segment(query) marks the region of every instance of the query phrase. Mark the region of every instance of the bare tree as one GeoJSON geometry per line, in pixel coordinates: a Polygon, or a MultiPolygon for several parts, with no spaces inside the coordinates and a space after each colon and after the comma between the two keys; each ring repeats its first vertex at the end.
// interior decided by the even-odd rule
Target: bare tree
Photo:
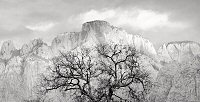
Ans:
{"type": "Polygon", "coordinates": [[[52,72],[50,76],[44,78],[44,81],[43,86],[45,87],[45,91],[47,92],[51,90],[58,89],[60,89],[64,91],[73,91],[76,95],[77,97],[81,97],[85,96],[87,101],[98,102],[99,102],[99,100],[94,94],[93,96],[91,81],[98,76],[97,72],[94,67],[95,65],[95,63],[90,54],[90,50],[88,49],[82,49],[81,51],[77,52],[69,52],[65,54],[63,53],[60,54],[62,55],[54,59],[54,66],[52,70],[51,68],[51,72],[52,72]]]}
{"type": "Polygon", "coordinates": [[[54,58],[54,66],[51,70],[51,74],[49,76],[45,76],[42,84],[45,89],[45,92],[49,92],[51,90],[59,89],[63,91],[68,91],[73,92],[76,97],[76,100],[80,102],[82,101],[93,102],[104,102],[129,101],[138,102],[143,101],[144,96],[147,91],[148,87],[151,83],[149,79],[149,74],[148,74],[140,68],[138,61],[137,62],[138,54],[134,48],[128,45],[108,44],[100,45],[95,47],[95,50],[87,49],[85,48],[79,51],[75,52],[61,53],[61,56],[54,58]],[[117,93],[123,90],[126,94],[121,95],[117,93]]]}
{"type": "Polygon", "coordinates": [[[115,100],[117,99],[121,101],[133,101],[140,102],[145,100],[145,94],[147,94],[151,86],[151,82],[149,76],[149,75],[145,70],[141,68],[139,63],[138,60],[139,54],[135,49],[135,48],[129,45],[125,45],[113,44],[112,45],[104,44],[105,45],[100,45],[96,47],[98,53],[100,66],[99,70],[101,70],[103,75],[104,74],[106,75],[99,80],[104,81],[106,80],[106,82],[102,82],[103,84],[103,88],[101,85],[101,88],[107,91],[107,101],[111,100],[115,100]],[[126,94],[121,95],[118,93],[122,91],[126,91],[126,94]]]}

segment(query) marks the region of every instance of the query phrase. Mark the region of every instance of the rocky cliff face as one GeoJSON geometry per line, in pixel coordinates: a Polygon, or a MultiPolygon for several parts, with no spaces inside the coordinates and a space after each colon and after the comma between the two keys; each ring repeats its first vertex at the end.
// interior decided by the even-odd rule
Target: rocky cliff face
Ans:
{"type": "Polygon", "coordinates": [[[180,41],[178,42],[171,42],[167,44],[164,44],[158,51],[158,55],[161,61],[167,62],[174,61],[182,62],[187,61],[194,58],[196,56],[200,56],[200,44],[195,42],[189,41],[180,41]]]}
{"type": "MultiPolygon", "coordinates": [[[[120,28],[115,27],[104,21],[100,21],[96,20],[98,21],[94,21],[83,23],[81,32],[74,32],[66,33],[59,35],[53,39],[52,44],[49,46],[44,42],[40,39],[31,40],[29,44],[24,44],[20,50],[16,49],[11,41],[4,42],[1,48],[0,57],[0,101],[5,102],[20,102],[24,100],[36,98],[36,94],[34,89],[38,82],[38,79],[41,73],[46,73],[46,70],[49,65],[52,65],[51,59],[55,56],[59,55],[60,52],[64,52],[69,51],[75,49],[80,46],[84,46],[88,47],[93,46],[100,43],[121,43],[130,44],[135,46],[136,50],[142,53],[141,62],[142,60],[143,64],[152,75],[152,77],[157,78],[157,82],[161,85],[155,88],[154,93],[156,94],[152,94],[153,100],[156,102],[165,102],[163,101],[174,102],[170,99],[173,99],[178,90],[186,90],[183,92],[181,91],[181,95],[185,92],[192,92],[185,95],[192,100],[196,99],[199,95],[198,93],[200,92],[198,87],[199,83],[199,77],[197,74],[193,74],[197,76],[191,76],[194,79],[184,81],[185,79],[189,79],[190,75],[190,71],[192,73],[199,68],[198,60],[195,60],[195,63],[191,62],[185,65],[179,64],[186,61],[189,59],[200,59],[199,55],[200,51],[200,47],[198,43],[192,42],[174,42],[163,45],[158,51],[158,54],[150,41],[138,35],[129,34],[124,30],[120,28]],[[182,85],[190,85],[191,89],[181,86],[182,85]],[[185,73],[184,74],[185,70],[192,70],[185,73]],[[160,91],[157,89],[163,89],[160,91]],[[164,62],[164,64],[159,62],[164,62]],[[189,65],[192,63],[192,66],[189,65]],[[175,61],[175,63],[171,63],[175,61]],[[186,84],[190,82],[190,84],[186,84]],[[170,90],[173,89],[173,91],[170,90]]],[[[52,95],[58,99],[56,100],[62,100],[60,93],[57,93],[52,95]]]]}
{"type": "Polygon", "coordinates": [[[200,69],[200,60],[199,58],[195,58],[190,61],[182,63],[176,62],[171,62],[164,65],[164,66],[159,72],[157,76],[156,83],[154,89],[153,88],[150,96],[151,102],[199,102],[200,100],[200,77],[199,71],[200,69]]]}
{"type": "Polygon", "coordinates": [[[34,88],[37,84],[39,74],[45,72],[46,69],[49,64],[50,66],[50,59],[52,58],[53,54],[50,47],[41,40],[40,39],[36,39],[27,44],[23,45],[21,49],[19,50],[15,49],[14,45],[13,45],[12,41],[5,42],[2,46],[1,52],[0,69],[0,81],[1,79],[0,86],[0,101],[5,102],[21,102],[26,100],[27,99],[31,99],[35,94],[34,88]]]}
{"type": "Polygon", "coordinates": [[[84,39],[85,43],[84,45],[96,44],[101,43],[120,43],[131,44],[136,47],[137,50],[141,52],[145,52],[143,53],[149,55],[153,55],[153,56],[157,54],[152,43],[149,40],[145,39],[138,35],[129,34],[124,30],[120,28],[115,27],[111,25],[107,22],[103,21],[91,21],[93,22],[88,22],[83,24],[82,31],[82,35],[84,35],[85,41],[84,39]]]}
{"type": "Polygon", "coordinates": [[[151,57],[154,57],[155,58],[157,54],[156,50],[155,50],[153,45],[149,40],[145,39],[142,37],[138,35],[134,35],[133,38],[133,43],[136,48],[138,51],[151,57]]]}
{"type": "Polygon", "coordinates": [[[182,41],[178,42],[173,42],[166,44],[165,44],[159,49],[158,54],[159,57],[161,62],[162,62],[163,66],[159,72],[156,81],[156,85],[152,91],[152,92],[151,96],[150,94],[151,102],[199,102],[200,100],[200,76],[199,72],[200,68],[200,56],[199,58],[200,52],[200,44],[190,41],[182,41]]]}
{"type": "Polygon", "coordinates": [[[4,42],[1,49],[0,62],[0,80],[1,80],[0,83],[0,101],[11,102],[14,100],[16,101],[20,101],[21,100],[23,96],[19,95],[23,93],[24,92],[20,91],[22,89],[21,85],[22,87],[21,81],[22,83],[21,70],[21,61],[20,63],[21,58],[17,56],[19,56],[19,50],[15,49],[14,45],[13,45],[12,41],[8,41],[4,42]]]}
{"type": "Polygon", "coordinates": [[[99,20],[95,21],[87,22],[82,25],[82,29],[81,32],[77,32],[65,33],[61,35],[58,35],[53,41],[51,47],[55,55],[59,55],[59,51],[68,51],[77,48],[78,46],[82,46],[91,47],[96,45],[100,43],[114,43],[131,44],[129,45],[135,46],[136,50],[140,52],[146,56],[150,57],[152,59],[150,59],[143,57],[140,59],[148,63],[145,64],[152,73],[154,73],[154,77],[156,76],[160,66],[157,62],[153,62],[156,61],[157,61],[157,53],[152,43],[148,40],[138,35],[129,34],[124,30],[120,28],[112,26],[108,22],[104,21],[100,21],[99,20]]]}
{"type": "Polygon", "coordinates": [[[157,54],[152,43],[148,40],[138,35],[129,34],[124,30],[120,28],[115,27],[111,25],[107,22],[105,21],[101,21],[97,20],[95,21],[87,22],[82,25],[82,29],[81,32],[77,32],[65,33],[61,35],[58,35],[53,41],[51,46],[54,52],[59,51],[57,50],[64,51],[68,51],[73,49],[77,47],[78,46],[84,45],[85,46],[93,46],[100,43],[120,43],[131,44],[136,47],[137,50],[144,53],[145,54],[149,55],[154,56],[157,54]]]}
{"type": "Polygon", "coordinates": [[[11,57],[16,56],[20,53],[17,52],[19,52],[15,47],[12,41],[8,40],[10,41],[5,41],[2,45],[0,55],[0,59],[9,60],[11,57]]]}
{"type": "Polygon", "coordinates": [[[53,39],[51,47],[54,54],[58,55],[59,53],[59,51],[64,52],[69,51],[76,48],[77,46],[81,45],[82,41],[83,41],[82,38],[83,40],[81,33],[79,32],[69,32],[71,33],[66,33],[59,35],[55,38],[53,39]]]}
{"type": "MultiPolygon", "coordinates": [[[[152,44],[147,40],[141,37],[141,36],[129,34],[123,30],[119,28],[115,27],[104,21],[94,21],[90,22],[83,23],[81,32],[74,32],[66,33],[59,35],[53,39],[51,47],[44,42],[40,39],[31,40],[28,44],[24,44],[20,50],[16,49],[12,41],[8,41],[4,42],[1,48],[0,57],[0,81],[1,79],[0,86],[0,101],[7,102],[19,102],[27,100],[33,100],[37,97],[35,91],[35,87],[38,83],[38,79],[41,73],[46,73],[46,70],[49,65],[52,65],[51,59],[55,56],[59,55],[60,52],[64,52],[72,50],[82,45],[88,47],[93,46],[100,43],[122,43],[131,44],[137,48],[137,50],[147,55],[151,55],[155,56],[156,52],[152,44]]],[[[54,99],[62,100],[60,93],[56,92],[57,93],[49,96],[54,97],[58,97],[54,99]]],[[[148,67],[153,69],[151,64],[147,63],[148,67]]]]}

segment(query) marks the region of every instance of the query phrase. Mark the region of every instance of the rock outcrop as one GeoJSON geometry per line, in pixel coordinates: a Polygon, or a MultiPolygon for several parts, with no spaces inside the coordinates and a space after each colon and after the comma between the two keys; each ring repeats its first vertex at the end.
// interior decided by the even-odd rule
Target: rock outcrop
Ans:
{"type": "Polygon", "coordinates": [[[11,57],[16,56],[18,55],[18,51],[15,47],[12,41],[8,40],[10,41],[5,41],[2,45],[0,55],[0,59],[9,60],[11,57]]]}
{"type": "Polygon", "coordinates": [[[109,24],[108,22],[104,21],[97,20],[95,21],[87,22],[82,25],[82,30],[81,32],[77,32],[65,33],[61,35],[59,35],[52,41],[52,45],[51,46],[54,52],[59,51],[57,50],[64,51],[68,51],[73,49],[77,47],[82,45],[87,46],[93,46],[100,43],[120,43],[131,44],[136,47],[137,50],[151,56],[156,56],[156,51],[152,43],[148,40],[138,35],[129,34],[124,30],[120,28],[115,27],[109,24]]]}
{"type": "MultiPolygon", "coordinates": [[[[156,80],[156,86],[152,90],[150,97],[151,102],[200,102],[200,78],[199,74],[200,66],[200,44],[190,41],[186,41],[172,42],[164,45],[159,49],[157,54],[152,43],[148,40],[138,35],[129,34],[124,30],[120,28],[115,27],[111,25],[105,21],[93,21],[84,23],[80,32],[74,32],[66,33],[59,35],[53,39],[51,46],[48,45],[40,39],[31,40],[29,44],[24,44],[20,50],[16,49],[12,41],[8,41],[4,42],[1,48],[0,55],[0,101],[5,102],[22,102],[26,100],[30,100],[29,101],[37,99],[37,96],[35,92],[35,85],[36,87],[41,73],[46,73],[48,66],[52,65],[51,59],[56,56],[63,52],[69,51],[83,46],[90,47],[100,43],[120,43],[129,44],[136,47],[134,48],[142,54],[140,58],[142,65],[150,72],[152,77],[156,80]]],[[[50,93],[49,97],[54,97],[55,102],[59,101],[62,102],[63,98],[68,97],[56,91],[55,93],[50,93]]]]}
{"type": "MultiPolygon", "coordinates": [[[[172,93],[177,92],[179,84],[174,81],[180,81],[180,83],[186,85],[183,81],[185,77],[186,73],[181,76],[182,71],[186,70],[187,68],[192,69],[191,73],[193,73],[193,69],[195,70],[199,68],[195,63],[191,68],[190,64],[184,65],[179,66],[180,62],[183,62],[183,59],[193,59],[194,55],[198,60],[200,51],[200,47],[198,43],[190,42],[175,42],[164,45],[159,49],[158,54],[154,48],[153,44],[148,40],[138,35],[129,34],[123,29],[112,26],[108,22],[96,20],[96,21],[87,22],[83,24],[80,32],[73,32],[61,34],[54,38],[51,45],[48,45],[40,39],[31,40],[29,44],[24,44],[20,50],[16,49],[11,41],[4,42],[1,49],[0,56],[0,101],[7,102],[20,102],[26,100],[33,100],[37,98],[35,91],[35,87],[39,81],[39,77],[41,73],[46,73],[46,70],[52,63],[51,59],[56,56],[60,54],[60,52],[64,52],[72,50],[82,46],[90,47],[100,43],[122,43],[129,44],[135,46],[136,50],[142,54],[141,60],[143,64],[152,75],[152,77],[157,78],[157,83],[168,85],[166,86],[161,86],[154,89],[163,89],[163,91],[154,90],[155,94],[153,96],[157,102],[165,102],[156,100],[161,100],[158,95],[164,94],[162,97],[169,102],[174,102],[170,100],[176,95],[172,93]],[[179,64],[170,64],[175,60],[179,64]],[[165,64],[161,65],[160,62],[165,62],[165,64]],[[170,92],[166,95],[165,91],[170,92]],[[168,83],[168,76],[170,77],[169,79],[170,81],[168,83]],[[158,72],[158,77],[156,76],[158,72]],[[169,96],[171,99],[168,99],[169,96]],[[173,89],[173,91],[170,90],[173,89]]],[[[198,91],[196,91],[188,94],[185,96],[190,97],[190,100],[197,100],[196,97],[199,96],[198,91]],[[187,95],[192,94],[191,97],[187,95]]],[[[199,88],[194,85],[198,85],[199,81],[192,81],[189,85],[196,90],[199,88]]],[[[60,100],[63,98],[61,93],[57,93],[49,96],[56,97],[60,100]]],[[[180,90],[184,90],[185,87],[181,86],[180,90]]],[[[188,92],[194,89],[186,89],[187,93],[188,92]]],[[[198,80],[199,76],[195,73],[197,80],[198,80]]]]}
{"type": "Polygon", "coordinates": [[[166,62],[175,61],[182,62],[187,61],[194,58],[196,56],[200,56],[200,44],[196,42],[188,41],[178,41],[180,42],[176,41],[178,42],[171,42],[167,44],[164,44],[158,51],[158,55],[161,61],[166,62]]]}
{"type": "Polygon", "coordinates": [[[200,66],[200,60],[199,58],[195,58],[190,61],[183,63],[175,62],[171,62],[164,65],[164,66],[159,72],[157,76],[157,81],[154,88],[151,93],[152,93],[150,96],[151,102],[199,102],[200,100],[200,77],[200,72],[199,74],[200,66]]]}
{"type": "Polygon", "coordinates": [[[82,36],[80,32],[69,32],[71,33],[66,33],[59,35],[55,38],[53,39],[51,47],[53,52],[55,52],[53,53],[57,55],[61,52],[59,51],[64,52],[69,51],[76,48],[77,46],[82,45],[80,44],[84,41],[83,40],[82,36]]]}
{"type": "Polygon", "coordinates": [[[153,58],[156,58],[157,57],[157,53],[153,45],[149,40],[145,39],[142,37],[138,35],[134,35],[133,38],[133,43],[138,51],[149,56],[153,58]]]}
{"type": "Polygon", "coordinates": [[[53,57],[53,54],[50,47],[40,39],[36,39],[27,44],[23,45],[21,49],[19,50],[15,49],[15,48],[12,42],[10,41],[3,43],[1,51],[0,70],[1,70],[0,77],[1,82],[0,83],[0,101],[5,102],[21,102],[26,100],[27,99],[31,99],[35,94],[34,88],[37,84],[38,78],[41,73],[45,72],[47,66],[51,65],[50,59],[53,57]]]}
{"type": "Polygon", "coordinates": [[[157,75],[156,84],[150,95],[151,102],[199,102],[200,100],[200,72],[200,56],[199,58],[200,52],[200,44],[190,41],[181,41],[179,42],[173,42],[169,43],[166,45],[164,44],[160,49],[159,48],[158,55],[163,66],[157,75]]]}

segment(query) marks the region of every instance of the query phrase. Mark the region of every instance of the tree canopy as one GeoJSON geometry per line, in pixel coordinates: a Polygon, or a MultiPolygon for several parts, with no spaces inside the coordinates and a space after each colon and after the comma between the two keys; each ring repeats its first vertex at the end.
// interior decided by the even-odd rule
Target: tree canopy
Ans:
{"type": "Polygon", "coordinates": [[[45,92],[47,93],[52,90],[68,91],[72,92],[75,97],[74,100],[79,102],[83,101],[92,102],[115,102],[119,101],[136,102],[145,102],[145,97],[149,90],[151,86],[151,82],[148,74],[140,65],[138,61],[139,53],[135,49],[135,48],[129,45],[111,44],[100,44],[93,48],[82,48],[78,51],[70,51],[66,53],[61,53],[61,55],[53,59],[54,65],[51,69],[51,73],[43,78],[43,87],[45,92]]]}

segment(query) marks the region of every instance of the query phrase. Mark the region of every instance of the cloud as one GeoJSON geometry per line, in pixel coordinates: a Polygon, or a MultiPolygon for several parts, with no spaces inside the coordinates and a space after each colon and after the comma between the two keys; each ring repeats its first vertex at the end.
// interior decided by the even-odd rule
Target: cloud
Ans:
{"type": "Polygon", "coordinates": [[[76,31],[80,31],[81,24],[86,22],[98,19],[107,21],[114,26],[121,27],[130,33],[135,34],[140,34],[145,37],[156,43],[160,43],[164,41],[189,40],[194,40],[199,42],[200,35],[199,32],[199,20],[200,14],[196,12],[200,11],[199,0],[192,2],[188,0],[127,0],[50,0],[52,1],[46,0],[0,0],[0,40],[3,41],[7,39],[12,39],[19,38],[20,40],[16,42],[22,44],[27,41],[36,38],[41,37],[46,40],[46,39],[50,42],[56,36],[60,33],[65,32],[76,31]]]}
{"type": "Polygon", "coordinates": [[[184,28],[188,25],[186,24],[181,22],[175,21],[170,21],[170,17],[169,19],[170,14],[165,13],[161,13],[151,10],[147,10],[135,8],[129,9],[123,9],[117,8],[119,9],[111,9],[95,10],[91,10],[80,14],[76,16],[71,17],[70,20],[74,21],[78,21],[82,23],[93,20],[105,20],[109,22],[114,25],[119,26],[129,26],[132,28],[140,30],[147,30],[158,27],[163,27],[180,28],[184,28]]]}
{"type": "Polygon", "coordinates": [[[46,23],[42,22],[44,23],[33,24],[35,25],[30,25],[26,26],[26,28],[31,30],[34,31],[40,31],[44,32],[49,30],[50,29],[55,26],[55,23],[51,22],[50,23],[46,23]]]}

